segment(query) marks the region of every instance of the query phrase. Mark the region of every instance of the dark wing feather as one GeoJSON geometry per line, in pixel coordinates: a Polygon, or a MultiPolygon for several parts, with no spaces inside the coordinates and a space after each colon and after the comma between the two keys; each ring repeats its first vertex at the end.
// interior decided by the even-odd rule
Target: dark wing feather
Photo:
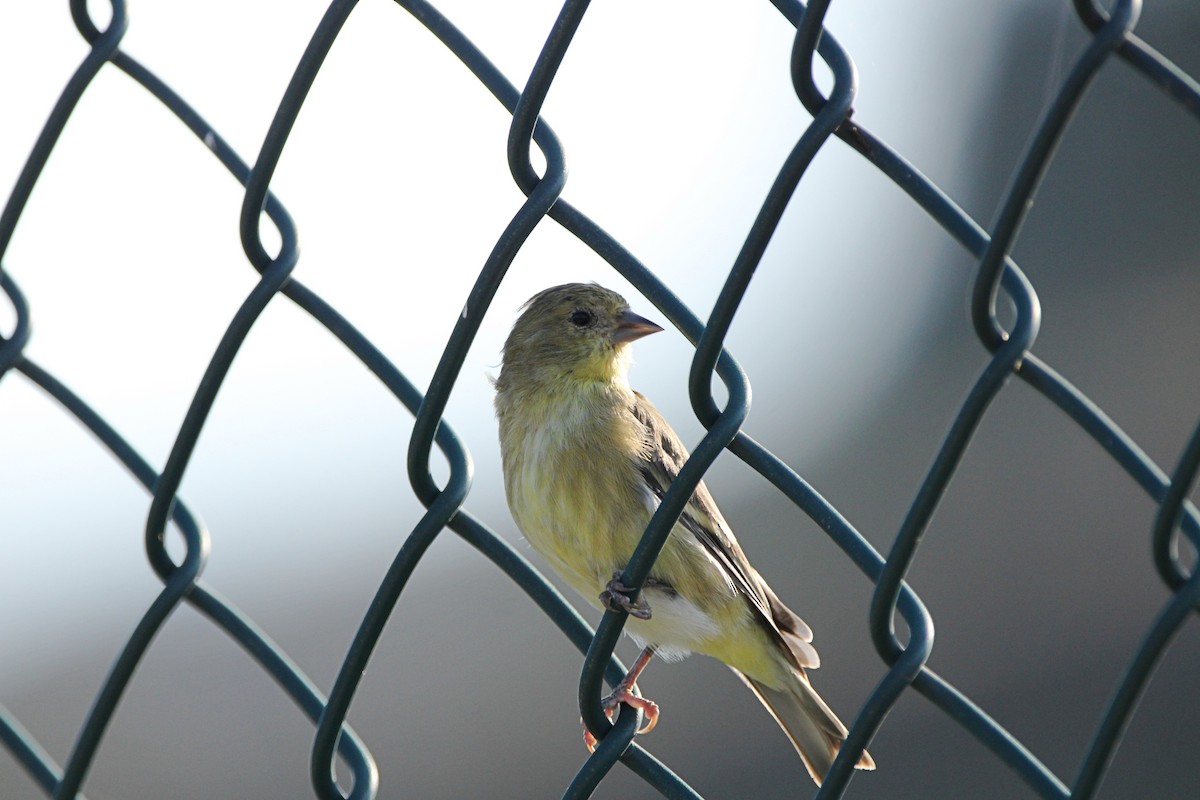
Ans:
{"type": "MultiPolygon", "coordinates": [[[[731,586],[748,601],[758,620],[780,638],[780,642],[799,666],[817,666],[816,653],[809,644],[813,636],[807,625],[778,599],[750,564],[736,540],[728,531],[728,527],[706,486],[700,482],[680,517],[679,523],[700,542],[721,568],[731,586]]],[[[661,500],[688,457],[688,452],[663,417],[645,397],[635,391],[637,401],[630,410],[646,430],[647,447],[640,465],[641,474],[652,493],[661,500]]]]}

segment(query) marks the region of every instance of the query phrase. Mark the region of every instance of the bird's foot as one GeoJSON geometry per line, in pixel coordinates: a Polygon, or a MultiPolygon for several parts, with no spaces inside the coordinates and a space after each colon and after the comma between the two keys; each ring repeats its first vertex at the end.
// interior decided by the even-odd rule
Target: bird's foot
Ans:
{"type": "MultiPolygon", "coordinates": [[[[611,721],[616,707],[622,703],[642,711],[645,718],[645,724],[635,733],[639,735],[649,732],[656,726],[659,716],[659,707],[655,702],[635,694],[636,684],[626,685],[622,683],[609,695],[602,699],[601,704],[607,718],[611,721]]],[[[585,726],[584,735],[584,740],[589,752],[594,752],[598,742],[594,735],[585,726]]]]}
{"type": "Polygon", "coordinates": [[[600,593],[599,598],[602,605],[607,609],[614,611],[623,611],[639,619],[646,620],[651,619],[651,609],[644,597],[639,597],[635,602],[632,598],[634,591],[620,581],[621,573],[616,571],[613,578],[607,585],[604,591],[600,593]]]}

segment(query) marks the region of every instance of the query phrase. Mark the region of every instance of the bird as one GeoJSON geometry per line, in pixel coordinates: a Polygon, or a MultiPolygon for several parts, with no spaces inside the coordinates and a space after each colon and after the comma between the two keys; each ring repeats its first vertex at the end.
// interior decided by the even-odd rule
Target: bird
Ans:
{"type": "MultiPolygon", "coordinates": [[[[544,289],[524,304],[503,346],[501,368],[494,385],[505,492],[511,514],[527,543],[576,591],[595,607],[628,613],[625,630],[642,650],[625,677],[601,703],[608,715],[622,702],[643,710],[645,726],[636,733],[646,733],[658,723],[659,706],[641,695],[635,683],[654,655],[672,662],[696,651],[724,662],[746,683],[788,736],[812,779],[819,787],[847,736],[847,728],[812,687],[806,671],[820,666],[810,627],[780,600],[749,561],[704,483],[698,484],[637,593],[621,583],[621,576],[652,515],[688,457],[688,451],[652,402],[630,387],[631,343],[664,328],[633,312],[623,296],[598,284],[570,283],[544,289]]],[[[874,770],[873,758],[864,751],[854,767],[874,770]]],[[[585,731],[590,750],[596,739],[585,731]]]]}

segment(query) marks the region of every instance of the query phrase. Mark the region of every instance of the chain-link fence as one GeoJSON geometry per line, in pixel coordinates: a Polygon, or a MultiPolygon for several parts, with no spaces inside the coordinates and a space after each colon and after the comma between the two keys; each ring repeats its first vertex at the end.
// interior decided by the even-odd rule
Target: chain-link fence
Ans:
{"type": "Polygon", "coordinates": [[[17,320],[0,345],[0,368],[7,379],[32,382],[83,424],[153,497],[145,528],[146,555],[164,586],[126,643],[91,706],[65,763],[59,765],[13,715],[0,707],[0,734],[9,755],[48,797],[80,797],[92,764],[137,669],[174,608],[189,603],[238,643],[312,721],[311,780],[319,798],[374,797],[382,790],[370,748],[346,721],[366,667],[406,585],[436,537],[447,527],[475,547],[523,590],[585,656],[579,686],[580,710],[589,729],[607,734],[565,790],[564,797],[589,797],[618,761],[666,798],[698,797],[685,780],[634,740],[635,716],[622,712],[611,725],[599,711],[602,682],[616,683],[624,669],[613,656],[624,618],[609,612],[594,632],[520,554],[463,507],[471,481],[471,457],[443,414],[478,328],[511,263],[539,221],[551,218],[606,260],[696,345],[688,389],[696,415],[708,430],[655,516],[628,568],[635,584],[642,582],[688,494],[726,447],[816,522],[874,587],[869,612],[869,633],[884,666],[882,677],[852,722],[849,737],[818,797],[845,796],[855,761],[908,689],[917,691],[1015,773],[1041,798],[1094,797],[1132,714],[1167,646],[1200,602],[1200,582],[1189,550],[1200,540],[1200,517],[1187,499],[1200,465],[1200,428],[1168,476],[1094,403],[1032,352],[1042,314],[1032,285],[1010,257],[1041,181],[1096,73],[1108,63],[1133,71],[1186,115],[1200,118],[1200,84],[1134,34],[1142,3],[1125,0],[1106,9],[1078,0],[1073,10],[1090,34],[1089,43],[1065,72],[1014,171],[994,222],[986,229],[854,115],[856,65],[823,24],[830,2],[774,2],[781,24],[796,28],[790,75],[796,94],[813,118],[778,171],[707,321],[697,317],[638,258],[582,211],[561,198],[567,171],[561,143],[540,111],[590,3],[566,2],[523,88],[518,89],[432,4],[410,0],[396,2],[439,39],[512,115],[507,152],[511,176],[526,197],[483,265],[428,386],[421,390],[345,316],[292,276],[298,261],[296,226],[270,186],[298,114],[356,0],[332,2],[293,75],[251,167],[180,95],[119,47],[130,22],[124,1],[113,0],[111,20],[102,31],[92,20],[86,0],[70,0],[71,15],[91,49],[60,96],[0,216],[0,255],[6,251],[31,193],[75,108],[106,64],[122,70],[175,114],[245,188],[239,231],[247,260],[260,275],[218,344],[161,470],[131,446],[113,426],[54,375],[23,355],[30,336],[29,308],[11,271],[0,272],[0,283],[17,320]],[[991,355],[953,422],[887,553],[879,553],[846,517],[785,463],[740,430],[749,407],[749,383],[724,342],[752,278],[811,162],[835,138],[883,173],[978,262],[970,308],[977,337],[991,355]],[[922,538],[989,406],[1015,375],[1064,412],[1158,505],[1151,537],[1153,562],[1170,594],[1135,653],[1074,774],[1057,774],[979,704],[927,666],[934,645],[933,618],[906,580],[922,538]],[[427,511],[403,541],[326,694],[256,624],[202,580],[210,533],[177,492],[235,356],[270,301],[281,293],[328,329],[416,418],[407,454],[410,486],[427,511]],[[264,213],[281,241],[274,256],[259,230],[264,213]],[[167,528],[173,524],[186,544],[181,555],[169,555],[167,528]],[[822,62],[833,76],[829,92],[820,91],[812,70],[822,62]],[[446,481],[433,478],[434,447],[450,465],[446,481]],[[711,393],[714,374],[729,393],[723,406],[711,393]],[[546,166],[534,167],[535,145],[546,166]]]}

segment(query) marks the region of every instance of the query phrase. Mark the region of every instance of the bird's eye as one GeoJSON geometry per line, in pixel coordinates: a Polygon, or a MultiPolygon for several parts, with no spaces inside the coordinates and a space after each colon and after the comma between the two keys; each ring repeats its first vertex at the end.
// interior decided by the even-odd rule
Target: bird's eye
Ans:
{"type": "Polygon", "coordinates": [[[591,323],[593,318],[591,313],[589,311],[582,309],[576,309],[571,314],[569,318],[571,323],[579,327],[584,327],[591,323]]]}

